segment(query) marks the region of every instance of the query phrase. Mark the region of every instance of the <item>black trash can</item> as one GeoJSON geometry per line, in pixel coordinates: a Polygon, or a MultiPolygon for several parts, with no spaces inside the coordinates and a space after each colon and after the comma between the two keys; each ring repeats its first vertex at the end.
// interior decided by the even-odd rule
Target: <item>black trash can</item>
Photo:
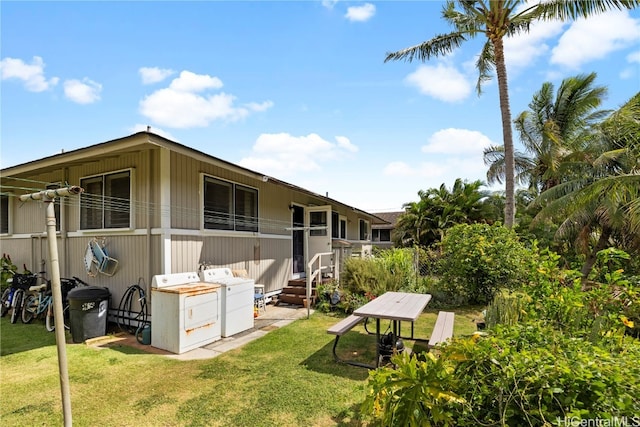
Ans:
{"type": "Polygon", "coordinates": [[[106,335],[107,320],[110,296],[110,292],[107,288],[95,286],[87,286],[73,289],[68,293],[68,297],[70,312],[70,330],[72,337],[74,343],[80,343],[90,338],[106,335]]]}

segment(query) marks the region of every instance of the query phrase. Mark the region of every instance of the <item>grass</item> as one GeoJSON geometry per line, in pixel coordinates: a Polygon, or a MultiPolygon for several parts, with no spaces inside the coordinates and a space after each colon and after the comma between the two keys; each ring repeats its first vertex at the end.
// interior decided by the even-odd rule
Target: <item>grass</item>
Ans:
{"type": "MultiPolygon", "coordinates": [[[[359,404],[365,397],[368,373],[366,369],[335,363],[331,354],[334,336],[326,333],[326,329],[338,320],[334,317],[317,312],[310,318],[296,321],[240,348],[209,360],[179,361],[125,347],[100,348],[78,344],[67,344],[67,352],[72,402],[73,422],[75,426],[268,426],[358,426],[359,404]]],[[[54,334],[46,331],[42,322],[26,325],[9,323],[7,317],[0,320],[0,352],[1,392],[0,417],[3,426],[26,425],[56,426],[63,424],[57,358],[54,334]]],[[[373,363],[375,356],[375,339],[360,325],[341,339],[339,346],[342,356],[373,363]]],[[[478,313],[477,309],[457,310],[455,336],[470,334],[476,329],[472,320],[478,313]]],[[[428,337],[436,317],[436,312],[426,311],[416,325],[416,337],[428,337]]]]}

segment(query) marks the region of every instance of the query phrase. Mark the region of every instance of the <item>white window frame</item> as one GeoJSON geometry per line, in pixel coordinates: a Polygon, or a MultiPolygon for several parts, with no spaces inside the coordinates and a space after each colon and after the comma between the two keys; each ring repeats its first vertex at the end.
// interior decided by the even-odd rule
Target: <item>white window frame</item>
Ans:
{"type": "Polygon", "coordinates": [[[82,222],[83,194],[80,195],[80,202],[78,208],[78,230],[85,232],[107,232],[127,230],[131,230],[135,228],[134,222],[135,214],[134,202],[135,198],[135,168],[125,168],[127,169],[122,169],[84,176],[80,178],[80,184],[84,180],[90,179],[98,177],[102,177],[104,184],[104,178],[107,176],[119,174],[125,172],[129,172],[129,225],[126,227],[114,227],[104,228],[105,216],[105,212],[104,205],[102,208],[102,213],[103,217],[102,222],[103,228],[82,228],[82,222]]]}

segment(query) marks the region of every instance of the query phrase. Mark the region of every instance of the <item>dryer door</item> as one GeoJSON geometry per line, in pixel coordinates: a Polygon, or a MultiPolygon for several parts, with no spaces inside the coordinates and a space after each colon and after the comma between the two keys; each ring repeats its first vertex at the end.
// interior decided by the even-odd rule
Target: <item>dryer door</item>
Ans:
{"type": "Polygon", "coordinates": [[[191,296],[186,296],[184,300],[184,327],[186,331],[189,331],[204,326],[213,324],[219,321],[218,303],[219,293],[214,291],[214,292],[207,293],[191,296]]]}

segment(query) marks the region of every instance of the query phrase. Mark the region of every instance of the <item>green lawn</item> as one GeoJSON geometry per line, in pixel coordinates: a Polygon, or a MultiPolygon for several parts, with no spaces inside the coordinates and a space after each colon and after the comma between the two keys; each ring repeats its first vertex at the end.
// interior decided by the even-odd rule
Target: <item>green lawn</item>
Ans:
{"type": "MultiPolygon", "coordinates": [[[[335,363],[331,354],[334,336],[326,333],[326,329],[339,319],[317,312],[311,318],[296,321],[240,348],[210,360],[178,361],[161,356],[144,353],[129,347],[96,348],[82,344],[68,344],[67,349],[74,426],[81,426],[319,426],[352,426],[361,425],[357,418],[360,403],[365,396],[368,373],[366,369],[335,363]]],[[[11,324],[6,317],[0,320],[1,343],[0,354],[1,392],[0,417],[3,426],[21,426],[28,425],[57,426],[63,424],[56,348],[54,334],[47,332],[40,320],[31,325],[11,324]]],[[[365,333],[360,325],[341,339],[339,347],[342,356],[373,363],[375,356],[374,337],[365,333]]],[[[457,310],[455,336],[470,334],[476,329],[472,320],[478,316],[478,309],[457,310]]],[[[416,324],[416,337],[428,337],[437,313],[427,311],[416,324]]]]}

